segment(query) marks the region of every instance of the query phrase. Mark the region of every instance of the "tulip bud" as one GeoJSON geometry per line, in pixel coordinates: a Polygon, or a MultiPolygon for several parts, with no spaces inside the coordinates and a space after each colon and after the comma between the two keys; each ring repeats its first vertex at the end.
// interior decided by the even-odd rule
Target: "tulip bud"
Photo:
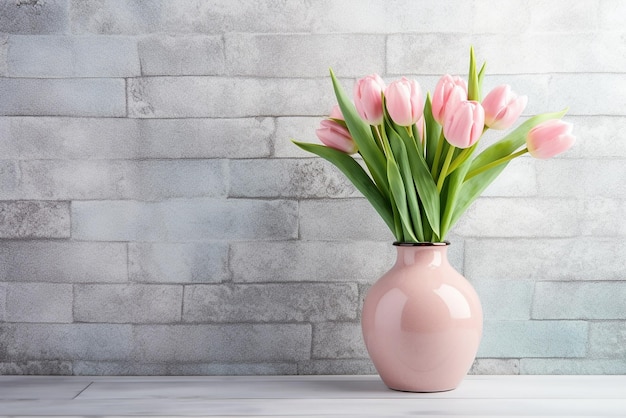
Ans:
{"type": "Polygon", "coordinates": [[[446,74],[439,80],[433,92],[432,103],[432,111],[434,119],[441,125],[443,124],[448,103],[452,97],[453,101],[467,100],[467,84],[464,80],[457,76],[453,76],[446,74]]]}
{"type": "Polygon", "coordinates": [[[383,114],[382,93],[385,88],[384,81],[376,74],[372,74],[357,81],[354,88],[354,100],[357,111],[363,120],[367,122],[371,125],[380,125],[383,120],[383,114]]]}
{"type": "Polygon", "coordinates": [[[401,126],[410,126],[416,123],[422,114],[424,105],[421,89],[419,85],[416,81],[402,77],[402,79],[393,82],[386,88],[385,93],[386,105],[389,115],[394,122],[401,126]]]}
{"type": "Polygon", "coordinates": [[[575,143],[575,137],[571,135],[572,125],[563,121],[558,119],[554,119],[542,123],[531,129],[526,138],[527,147],[530,154],[534,157],[540,159],[547,159],[559,154],[569,149],[575,143]]]}
{"type": "Polygon", "coordinates": [[[351,136],[347,128],[332,120],[327,119],[320,122],[320,128],[316,129],[316,133],[321,142],[325,145],[348,154],[353,154],[357,152],[358,148],[355,142],[351,136]]]}
{"type": "Polygon", "coordinates": [[[329,117],[332,119],[341,120],[345,120],[340,108],[338,105],[334,105],[330,113],[329,117]]]}
{"type": "Polygon", "coordinates": [[[482,103],[485,113],[485,125],[492,129],[501,130],[511,127],[520,116],[527,104],[527,96],[517,96],[511,89],[509,85],[500,85],[492,90],[484,99],[482,103]]]}
{"type": "Polygon", "coordinates": [[[453,108],[446,109],[446,117],[443,126],[444,135],[448,142],[452,145],[459,148],[467,148],[471,146],[479,139],[483,132],[484,124],[484,111],[480,103],[473,101],[462,101],[453,108]]]}

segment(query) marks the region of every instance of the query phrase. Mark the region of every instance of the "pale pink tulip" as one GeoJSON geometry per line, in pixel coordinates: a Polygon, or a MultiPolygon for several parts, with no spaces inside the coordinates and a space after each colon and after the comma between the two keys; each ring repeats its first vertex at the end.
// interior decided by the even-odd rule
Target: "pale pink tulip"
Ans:
{"type": "Polygon", "coordinates": [[[473,101],[462,101],[453,108],[446,109],[446,117],[443,126],[444,135],[448,142],[452,145],[459,148],[467,148],[471,146],[479,139],[482,134],[484,126],[484,111],[480,103],[473,101]]]}
{"type": "Polygon", "coordinates": [[[484,99],[482,103],[485,113],[485,125],[492,129],[501,130],[511,127],[520,116],[527,104],[527,96],[518,96],[512,91],[510,85],[500,85],[492,90],[484,99]]]}
{"type": "Polygon", "coordinates": [[[351,136],[347,128],[336,122],[330,119],[326,119],[320,123],[320,127],[316,131],[317,136],[324,145],[349,154],[353,154],[357,152],[358,148],[355,142],[351,136]]]}
{"type": "Polygon", "coordinates": [[[345,120],[340,108],[338,105],[334,105],[330,113],[329,117],[332,119],[341,120],[345,120]]]}
{"type": "Polygon", "coordinates": [[[526,138],[527,147],[530,154],[534,157],[540,159],[547,159],[559,154],[569,149],[575,142],[575,138],[571,133],[572,129],[572,125],[563,121],[558,119],[554,119],[542,123],[531,129],[526,138]]]}
{"type": "Polygon", "coordinates": [[[390,117],[397,124],[401,126],[410,126],[416,123],[423,113],[424,101],[423,103],[422,92],[420,86],[415,80],[410,80],[403,76],[402,79],[392,82],[385,90],[386,107],[390,117]]]}
{"type": "Polygon", "coordinates": [[[382,94],[385,89],[385,82],[376,74],[372,74],[357,81],[354,88],[354,100],[357,111],[363,120],[367,122],[371,125],[380,125],[383,120],[383,113],[382,94]]]}
{"type": "MultiPolygon", "coordinates": [[[[467,84],[464,80],[457,76],[453,76],[446,74],[440,78],[433,92],[432,103],[432,111],[434,119],[440,124],[443,124],[448,103],[451,99],[455,102],[462,100],[467,100],[467,84]]],[[[449,106],[454,107],[455,105],[449,106]]]]}

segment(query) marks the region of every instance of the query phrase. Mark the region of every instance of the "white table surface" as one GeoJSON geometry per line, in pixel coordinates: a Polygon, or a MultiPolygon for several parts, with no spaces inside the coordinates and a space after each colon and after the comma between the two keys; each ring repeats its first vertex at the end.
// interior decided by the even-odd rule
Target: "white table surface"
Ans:
{"type": "Polygon", "coordinates": [[[211,416],[247,417],[254,416],[341,417],[397,417],[408,416],[445,417],[626,417],[626,376],[468,376],[457,390],[442,393],[420,394],[391,391],[384,386],[377,376],[274,376],[252,377],[86,377],[0,376],[0,416],[124,417],[129,416],[211,416]]]}

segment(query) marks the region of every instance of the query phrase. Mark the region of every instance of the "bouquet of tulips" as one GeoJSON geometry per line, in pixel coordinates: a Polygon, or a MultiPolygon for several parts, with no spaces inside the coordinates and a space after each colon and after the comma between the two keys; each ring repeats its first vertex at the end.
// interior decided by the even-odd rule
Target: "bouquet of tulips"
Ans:
{"type": "Polygon", "coordinates": [[[372,74],[357,81],[354,90],[354,105],[342,89],[331,69],[331,77],[338,104],[316,132],[323,145],[295,142],[298,146],[331,162],[342,171],[373,206],[390,228],[398,242],[441,242],[470,205],[502,171],[509,161],[526,153],[541,159],[549,158],[570,148],[575,141],[570,124],[560,121],[567,111],[535,115],[475,156],[475,152],[482,134],[489,129],[500,130],[509,129],[517,120],[527,104],[527,96],[517,96],[507,84],[496,87],[482,99],[481,88],[485,70],[485,64],[477,71],[473,48],[471,49],[468,82],[456,76],[444,75],[437,84],[432,96],[428,95],[424,101],[419,83],[404,77],[386,86],[378,75],[372,74]],[[351,155],[359,152],[367,171],[351,155]]]}

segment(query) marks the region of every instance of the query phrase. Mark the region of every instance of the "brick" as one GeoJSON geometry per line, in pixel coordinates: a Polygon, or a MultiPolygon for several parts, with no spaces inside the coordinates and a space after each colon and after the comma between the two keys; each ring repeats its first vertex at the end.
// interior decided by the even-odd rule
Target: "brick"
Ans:
{"type": "Polygon", "coordinates": [[[237,324],[229,325],[221,324],[219,325],[139,325],[134,328],[134,358],[146,362],[203,362],[207,363],[230,362],[298,361],[310,358],[311,328],[310,324],[237,324]]]}
{"type": "Polygon", "coordinates": [[[617,199],[626,197],[626,169],[623,160],[616,159],[610,160],[593,160],[589,159],[583,160],[569,160],[560,159],[547,162],[542,162],[537,165],[537,178],[540,196],[573,197],[579,196],[592,197],[596,196],[617,199]],[[596,176],[585,175],[594,172],[607,174],[596,176]]]}
{"type": "Polygon", "coordinates": [[[304,200],[300,202],[300,238],[304,240],[329,240],[333,241],[358,240],[367,240],[393,242],[393,235],[385,223],[368,201],[363,198],[356,199],[318,200],[304,200]]]}
{"type": "Polygon", "coordinates": [[[261,246],[254,242],[231,243],[230,265],[235,282],[337,282],[341,281],[367,283],[372,283],[393,266],[396,256],[395,248],[389,243],[377,242],[316,242],[287,241],[283,242],[267,242],[261,246]],[[370,255],[376,253],[376,258],[370,255]]]}
{"type": "Polygon", "coordinates": [[[102,79],[98,78],[80,79],[44,79],[22,78],[17,79],[5,78],[0,80],[0,94],[4,99],[0,102],[0,115],[86,116],[98,116],[113,117],[126,115],[125,83],[123,79],[102,79]]]}
{"type": "Polygon", "coordinates": [[[138,46],[142,75],[218,75],[223,74],[225,69],[224,44],[221,36],[172,36],[154,35],[140,39],[138,46]]]}
{"type": "Polygon", "coordinates": [[[131,77],[140,75],[139,60],[136,41],[132,38],[118,37],[81,37],[59,36],[13,36],[9,38],[8,63],[8,74],[13,77],[34,77],[38,78],[59,77],[131,77]]]}
{"type": "Polygon", "coordinates": [[[0,280],[8,281],[59,282],[65,283],[124,282],[128,281],[127,266],[127,252],[125,243],[62,242],[58,241],[5,241],[0,243],[0,280]]]}
{"type": "Polygon", "coordinates": [[[190,77],[153,77],[128,79],[128,107],[130,116],[140,118],[212,117],[242,117],[296,115],[318,115],[327,113],[335,101],[331,86],[328,79],[290,79],[252,78],[190,77]],[[272,91],[273,97],[280,97],[282,100],[267,100],[267,91],[272,91]]]}
{"type": "MultiPolygon", "coordinates": [[[[465,74],[467,70],[467,64],[469,56],[470,35],[455,33],[401,33],[388,35],[387,44],[387,73],[400,75],[417,73],[442,75],[447,74],[465,74]]],[[[421,84],[421,76],[416,80],[421,84]]]]}
{"type": "Polygon", "coordinates": [[[531,158],[520,158],[510,162],[502,174],[493,181],[482,194],[482,196],[493,196],[504,197],[509,196],[513,197],[526,196],[533,196],[537,194],[537,183],[535,165],[535,160],[531,158]]]}
{"type": "Polygon", "coordinates": [[[315,324],[313,329],[312,358],[317,359],[365,358],[369,357],[363,339],[360,323],[344,322],[322,322],[324,323],[315,324]]]}
{"type": "Polygon", "coordinates": [[[468,374],[473,375],[520,375],[520,359],[482,359],[476,359],[473,364],[468,374]]]}
{"type": "Polygon", "coordinates": [[[70,376],[73,374],[72,367],[72,363],[67,361],[24,361],[20,362],[4,362],[0,363],[0,375],[41,375],[70,376]]]}
{"type": "Polygon", "coordinates": [[[261,239],[268,240],[297,238],[297,207],[294,202],[277,200],[272,201],[252,200],[226,200],[199,198],[197,199],[178,199],[160,202],[106,201],[75,201],[72,205],[72,236],[77,239],[104,241],[201,241],[221,239],[261,239]]]}
{"type": "Polygon", "coordinates": [[[622,116],[602,116],[598,115],[590,116],[568,116],[563,119],[566,121],[573,124],[573,134],[579,139],[573,147],[561,156],[564,158],[600,158],[609,157],[613,158],[618,157],[622,158],[626,157],[626,143],[623,141],[615,141],[615,138],[620,137],[626,128],[626,117],[622,116]]]}
{"type": "Polygon", "coordinates": [[[226,62],[229,74],[247,76],[274,77],[323,77],[328,75],[328,68],[332,67],[334,71],[344,77],[359,77],[371,73],[385,73],[385,37],[380,35],[358,34],[269,34],[228,33],[225,37],[226,62]]]}
{"type": "Polygon", "coordinates": [[[78,376],[159,376],[168,375],[167,370],[168,365],[164,364],[150,363],[141,363],[129,361],[73,361],[73,375],[78,376]]]}
{"type": "Polygon", "coordinates": [[[141,128],[139,150],[141,156],[148,158],[247,158],[266,157],[270,156],[271,138],[274,128],[274,123],[271,118],[257,117],[241,119],[184,119],[180,120],[162,119],[145,119],[139,121],[141,128]]]}
{"type": "MultiPolygon", "coordinates": [[[[626,215],[626,201],[609,198],[597,198],[585,199],[580,203],[581,223],[582,234],[587,236],[617,237],[626,235],[626,223],[620,222],[615,222],[615,219],[623,219],[626,215]]],[[[607,259],[605,264],[610,264],[613,260],[607,259]]],[[[615,244],[619,247],[619,241],[615,244]]]]}
{"type": "Polygon", "coordinates": [[[310,27],[310,12],[302,0],[283,4],[261,2],[243,3],[235,3],[220,1],[184,0],[173,3],[161,0],[146,3],[136,0],[120,3],[114,0],[73,0],[71,12],[72,33],[122,34],[167,33],[222,33],[228,31],[241,31],[264,32],[270,31],[289,32],[300,32],[310,27]]]}
{"type": "Polygon", "coordinates": [[[626,14],[626,4],[619,0],[604,0],[599,2],[597,11],[599,20],[598,27],[606,31],[622,30],[624,26],[624,20],[623,18],[626,14]]]}
{"type": "Polygon", "coordinates": [[[83,322],[132,323],[166,323],[180,321],[183,290],[181,286],[167,285],[141,285],[137,284],[127,285],[86,285],[75,285],[74,310],[74,317],[76,321],[83,322]]]}
{"type": "Polygon", "coordinates": [[[8,42],[8,36],[4,35],[0,35],[0,76],[7,76],[8,71],[7,68],[8,42]]]}
{"type": "Polygon", "coordinates": [[[408,0],[397,1],[391,8],[386,1],[374,1],[368,2],[367,8],[361,7],[360,3],[349,0],[342,0],[325,3],[316,3],[312,6],[316,12],[311,16],[324,16],[324,19],[315,19],[310,23],[314,31],[325,32],[387,33],[391,31],[396,32],[426,32],[430,33],[445,32],[453,28],[458,32],[471,32],[473,14],[473,4],[465,1],[454,0],[443,3],[439,2],[416,2],[408,0]]]}
{"type": "Polygon", "coordinates": [[[0,347],[6,361],[47,360],[73,360],[77,358],[84,360],[114,360],[128,358],[132,348],[132,327],[128,325],[94,324],[0,324],[0,347]]]}
{"type": "Polygon", "coordinates": [[[4,283],[0,283],[0,322],[4,322],[5,321],[6,313],[6,284],[4,283]]]}
{"type": "Polygon", "coordinates": [[[626,359],[626,321],[612,321],[610,322],[591,322],[589,326],[589,357],[600,358],[613,358],[626,359]]]}
{"type": "Polygon", "coordinates": [[[69,0],[24,1],[19,0],[17,1],[10,1],[0,2],[0,25],[2,32],[20,34],[45,34],[66,33],[69,28],[69,0]]]}
{"type": "Polygon", "coordinates": [[[603,360],[581,359],[544,359],[524,358],[520,360],[521,374],[534,375],[621,375],[626,374],[626,363],[623,359],[617,360],[603,360]]]}
{"type": "Polygon", "coordinates": [[[0,160],[0,199],[7,199],[18,194],[20,177],[19,165],[17,161],[0,160]]]}
{"type": "Polygon", "coordinates": [[[477,356],[491,358],[510,358],[533,357],[543,358],[562,357],[585,357],[588,331],[588,324],[583,321],[576,321],[569,320],[565,321],[485,321],[482,340],[477,356]]]}
{"type": "Polygon", "coordinates": [[[537,282],[535,288],[534,302],[532,313],[532,318],[543,319],[626,319],[626,307],[623,302],[626,297],[626,282],[537,282]]]}
{"type": "Polygon", "coordinates": [[[285,159],[253,160],[231,160],[229,165],[230,169],[230,197],[276,197],[291,198],[358,197],[362,196],[342,172],[330,163],[316,158],[307,159],[289,160],[285,159]]]}
{"type": "Polygon", "coordinates": [[[292,139],[302,142],[307,142],[321,144],[314,131],[318,128],[322,118],[318,117],[280,117],[276,119],[276,130],[273,139],[274,157],[285,158],[310,158],[313,154],[305,151],[293,144],[292,139]]]}
{"type": "Polygon", "coordinates": [[[549,85],[549,108],[554,110],[569,107],[569,113],[573,115],[623,115],[623,110],[626,105],[626,82],[617,74],[582,74],[559,74],[551,77],[549,85]],[[572,86],[576,86],[575,90],[572,86]]]}
{"type": "Polygon", "coordinates": [[[534,283],[529,281],[517,281],[494,280],[490,281],[481,281],[472,283],[479,296],[482,305],[484,317],[490,320],[519,320],[530,319],[530,314],[534,287],[534,283]]]}
{"type": "Polygon", "coordinates": [[[198,244],[170,243],[129,243],[129,260],[128,267],[131,280],[136,282],[153,283],[213,283],[225,281],[230,277],[228,265],[228,245],[219,243],[202,243],[198,244]]]}
{"type": "Polygon", "coordinates": [[[531,8],[531,19],[530,30],[540,32],[574,32],[589,31],[598,29],[597,11],[601,2],[597,0],[589,0],[573,4],[565,0],[555,0],[557,1],[542,2],[541,7],[531,8]]]}
{"type": "Polygon", "coordinates": [[[233,376],[286,375],[297,375],[297,363],[291,363],[275,362],[277,363],[177,363],[167,364],[167,374],[177,376],[233,376]]]}
{"type": "Polygon", "coordinates": [[[355,319],[358,302],[358,290],[355,284],[328,283],[324,284],[285,284],[217,285],[185,285],[183,308],[183,320],[187,322],[275,322],[341,320],[355,319]]]}
{"type": "Polygon", "coordinates": [[[302,361],[298,363],[298,374],[303,375],[366,375],[378,374],[372,362],[368,359],[325,359],[323,360],[314,360],[302,361]]]}
{"type": "Polygon", "coordinates": [[[463,215],[453,230],[457,234],[462,236],[499,237],[566,237],[577,236],[580,231],[579,215],[571,212],[572,207],[576,202],[570,199],[503,198],[479,198],[463,215]]]}
{"type": "Polygon", "coordinates": [[[161,161],[138,161],[133,169],[134,178],[131,183],[128,197],[143,200],[159,200],[165,198],[183,197],[187,198],[196,197],[226,197],[228,185],[227,162],[216,160],[163,160],[161,161]]]}
{"type": "MultiPolygon", "coordinates": [[[[515,34],[528,32],[531,10],[526,0],[510,0],[505,3],[500,4],[497,8],[488,0],[477,0],[472,3],[473,21],[473,33],[477,34],[488,33],[493,33],[501,35],[511,33],[515,34]]],[[[502,48],[500,53],[506,53],[505,48],[502,48]]],[[[489,63],[491,67],[491,57],[489,57],[489,63]]]]}
{"type": "Polygon", "coordinates": [[[18,117],[0,117],[0,151],[4,158],[21,159],[84,159],[89,160],[110,159],[163,158],[249,158],[269,156],[274,124],[272,118],[218,119],[197,119],[169,120],[157,119],[143,120],[119,118],[18,117]]]}
{"type": "Polygon", "coordinates": [[[34,322],[71,323],[73,319],[72,308],[73,290],[71,284],[29,283],[8,283],[6,286],[6,320],[9,322],[34,322]]]}
{"type": "Polygon", "coordinates": [[[69,202],[53,201],[25,201],[5,202],[0,201],[0,238],[66,238],[70,236],[70,207],[69,202]]]}
{"type": "Polygon", "coordinates": [[[0,145],[0,151],[4,157],[21,160],[36,159],[112,159],[135,158],[140,156],[137,149],[138,145],[139,130],[137,120],[117,118],[78,118],[56,117],[5,117],[0,119],[0,131],[3,135],[0,145]]]}
{"type": "Polygon", "coordinates": [[[526,239],[488,239],[470,240],[466,241],[465,268],[465,275],[474,282],[485,280],[624,280],[622,256],[626,250],[626,245],[622,239],[598,238],[581,239],[573,238],[571,239],[544,239],[540,240],[526,239]],[[600,258],[602,263],[596,262],[600,258]]]}

